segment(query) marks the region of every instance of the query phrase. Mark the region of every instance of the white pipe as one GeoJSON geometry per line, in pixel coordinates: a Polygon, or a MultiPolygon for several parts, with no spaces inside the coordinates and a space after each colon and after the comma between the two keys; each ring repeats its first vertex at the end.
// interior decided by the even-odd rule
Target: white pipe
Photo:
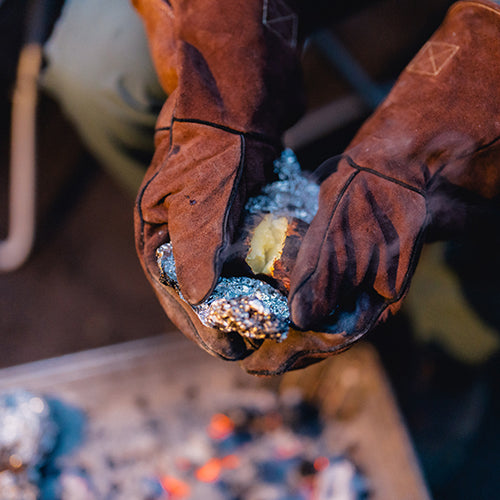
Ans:
{"type": "Polygon", "coordinates": [[[8,232],[7,238],[0,242],[0,271],[4,272],[15,270],[23,264],[29,255],[33,246],[35,230],[35,187],[36,175],[35,169],[36,131],[36,110],[38,91],[37,87],[42,57],[42,50],[39,44],[31,43],[23,46],[19,59],[16,81],[13,98],[11,132],[11,150],[10,163],[8,232]]]}

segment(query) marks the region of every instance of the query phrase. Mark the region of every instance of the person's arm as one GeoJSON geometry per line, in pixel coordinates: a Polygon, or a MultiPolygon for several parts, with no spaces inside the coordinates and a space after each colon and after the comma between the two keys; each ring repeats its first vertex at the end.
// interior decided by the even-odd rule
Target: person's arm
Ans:
{"type": "Polygon", "coordinates": [[[329,331],[345,334],[347,344],[359,338],[390,312],[397,311],[408,289],[424,240],[464,235],[499,209],[500,183],[500,6],[488,1],[462,1],[451,7],[442,25],[404,70],[388,97],[361,129],[345,152],[322,166],[323,172],[331,172],[321,186],[320,207],[301,247],[292,277],[290,304],[293,321],[304,329],[328,323],[329,331]]]}
{"type": "Polygon", "coordinates": [[[281,135],[299,116],[303,108],[302,79],[296,50],[297,18],[283,0],[136,0],[134,4],[144,20],[154,62],[161,82],[169,96],[158,119],[155,140],[155,155],[138,194],[135,213],[137,250],[144,268],[166,311],[180,329],[210,352],[233,359],[247,354],[245,343],[238,343],[214,330],[202,327],[185,316],[191,314],[184,301],[159,286],[159,272],[156,262],[156,248],[168,241],[172,242],[178,280],[183,298],[191,304],[199,303],[210,294],[220,274],[226,251],[241,220],[244,205],[248,197],[259,190],[272,177],[272,162],[280,155],[281,135]]]}

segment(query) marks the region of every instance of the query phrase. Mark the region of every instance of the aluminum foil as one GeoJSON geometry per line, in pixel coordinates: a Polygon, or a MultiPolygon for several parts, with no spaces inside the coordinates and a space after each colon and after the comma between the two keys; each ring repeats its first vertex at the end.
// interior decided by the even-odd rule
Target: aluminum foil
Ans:
{"type": "MultiPolygon", "coordinates": [[[[272,286],[258,279],[237,276],[228,278],[221,276],[211,296],[203,304],[191,306],[204,326],[216,328],[225,333],[236,333],[254,339],[265,339],[269,338],[280,340],[286,338],[290,322],[287,298],[272,286]]],[[[270,213],[280,216],[294,217],[310,223],[318,208],[319,186],[303,174],[293,152],[289,149],[284,151],[279,159],[274,162],[274,169],[279,180],[266,186],[259,195],[249,200],[244,211],[249,216],[270,213]]],[[[162,276],[162,282],[176,290],[184,301],[178,285],[171,243],[166,243],[157,249],[157,260],[162,276]]]]}
{"type": "MultiPolygon", "coordinates": [[[[247,277],[233,277],[229,278],[221,277],[218,282],[213,292],[208,299],[199,305],[191,306],[205,326],[216,328],[225,333],[238,333],[255,339],[270,338],[283,339],[288,331],[289,317],[287,298],[270,285],[260,280],[247,277]]],[[[178,286],[175,268],[175,263],[171,244],[167,243],[158,248],[157,253],[158,264],[162,274],[162,282],[175,288],[180,297],[185,301],[178,286]]]]}
{"type": "Polygon", "coordinates": [[[32,483],[25,473],[14,473],[8,470],[0,472],[0,484],[1,500],[37,500],[39,497],[39,488],[33,483],[32,483]]]}
{"type": "Polygon", "coordinates": [[[248,214],[260,214],[271,213],[277,216],[283,216],[294,217],[310,223],[318,209],[319,185],[303,173],[295,155],[290,149],[285,149],[278,160],[274,161],[274,170],[279,180],[264,187],[261,194],[250,199],[244,208],[248,214]]]}
{"type": "Polygon", "coordinates": [[[52,420],[47,402],[42,398],[26,391],[19,390],[17,391],[0,394],[0,465],[1,469],[12,468],[27,468],[37,466],[42,458],[52,447],[54,443],[56,430],[52,420]]]}
{"type": "Polygon", "coordinates": [[[45,456],[52,450],[56,440],[57,428],[51,417],[48,403],[41,397],[23,390],[19,390],[0,394],[0,491],[2,500],[32,499],[36,500],[39,491],[36,486],[37,468],[41,466],[45,456]]]}

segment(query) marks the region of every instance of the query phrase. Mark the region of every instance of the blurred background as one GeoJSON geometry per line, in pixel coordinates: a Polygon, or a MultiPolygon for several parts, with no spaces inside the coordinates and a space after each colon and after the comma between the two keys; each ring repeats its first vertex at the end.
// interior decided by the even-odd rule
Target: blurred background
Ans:
{"type": "MultiPolygon", "coordinates": [[[[36,207],[36,236],[33,251],[22,268],[0,275],[0,368],[160,334],[179,335],[164,314],[145,279],[134,251],[132,218],[134,198],[92,154],[58,104],[47,93],[40,92],[37,116],[36,207]]],[[[404,311],[371,334],[368,339],[377,347],[405,418],[434,497],[444,499],[497,498],[500,484],[496,471],[500,465],[500,415],[498,347],[499,281],[497,247],[464,241],[453,245],[431,245],[425,252],[404,311]]],[[[423,0],[419,2],[389,0],[352,2],[338,7],[326,1],[312,23],[322,19],[328,38],[322,30],[305,45],[303,63],[308,99],[308,116],[288,133],[286,141],[295,151],[303,168],[313,169],[328,157],[341,152],[378,100],[385,95],[400,72],[441,22],[451,2],[446,0],[423,0]]],[[[27,0],[3,0],[0,7],[0,239],[8,235],[8,204],[10,129],[12,101],[17,62],[27,18],[27,0]]]]}

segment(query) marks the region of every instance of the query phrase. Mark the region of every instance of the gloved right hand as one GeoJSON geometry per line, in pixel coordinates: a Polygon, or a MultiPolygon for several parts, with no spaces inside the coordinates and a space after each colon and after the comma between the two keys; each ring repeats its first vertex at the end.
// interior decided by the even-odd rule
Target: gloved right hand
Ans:
{"type": "Polygon", "coordinates": [[[500,184],[500,6],[488,1],[464,1],[453,4],[443,24],[403,72],[387,98],[361,129],[343,154],[326,162],[321,168],[328,175],[321,186],[319,210],[308,231],[300,249],[292,276],[289,301],[293,323],[305,329],[327,324],[330,332],[343,335],[345,347],[364,335],[387,313],[397,311],[407,291],[425,238],[444,239],[461,236],[499,210],[500,184]]]}
{"type": "Polygon", "coordinates": [[[158,119],[155,140],[156,148],[153,160],[140,189],[135,209],[136,247],[146,273],[168,315],[184,333],[208,351],[226,359],[241,359],[257,348],[257,344],[236,335],[228,336],[200,324],[189,305],[201,302],[213,290],[224,262],[224,254],[240,222],[246,199],[271,179],[273,160],[280,155],[282,133],[298,118],[303,108],[300,68],[296,53],[297,19],[282,0],[135,0],[135,5],[144,20],[154,62],[162,85],[169,95],[158,119]],[[184,300],[174,291],[160,284],[160,275],[156,260],[156,248],[168,241],[172,242],[178,280],[184,300]]]}

